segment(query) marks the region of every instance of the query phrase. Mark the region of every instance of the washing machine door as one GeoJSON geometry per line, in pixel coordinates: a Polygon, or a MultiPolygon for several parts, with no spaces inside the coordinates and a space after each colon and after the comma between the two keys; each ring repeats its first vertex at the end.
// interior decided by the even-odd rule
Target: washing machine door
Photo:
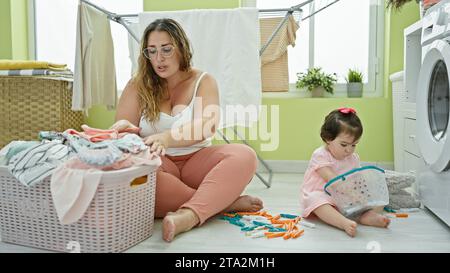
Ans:
{"type": "Polygon", "coordinates": [[[417,137],[417,141],[422,155],[426,163],[430,165],[431,169],[436,172],[441,172],[449,168],[450,156],[450,141],[448,133],[449,125],[449,105],[450,53],[450,45],[445,40],[435,40],[429,47],[424,56],[419,76],[417,93],[416,97],[417,137]]]}

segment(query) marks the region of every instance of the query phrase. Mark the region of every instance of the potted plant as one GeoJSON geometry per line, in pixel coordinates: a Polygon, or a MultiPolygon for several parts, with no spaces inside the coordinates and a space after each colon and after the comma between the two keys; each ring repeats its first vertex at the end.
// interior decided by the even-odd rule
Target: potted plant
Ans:
{"type": "MultiPolygon", "coordinates": [[[[387,8],[392,7],[397,10],[401,10],[399,9],[405,4],[413,0],[387,0],[387,8]]],[[[414,0],[418,3],[419,3],[419,0],[414,0]]]]}
{"type": "Polygon", "coordinates": [[[312,97],[323,97],[324,92],[327,92],[333,94],[334,85],[337,81],[336,75],[335,73],[331,74],[324,73],[320,67],[312,68],[307,70],[307,73],[297,73],[298,80],[296,84],[297,88],[306,88],[312,92],[312,97]]]}
{"type": "Polygon", "coordinates": [[[346,79],[347,83],[347,93],[348,97],[362,97],[363,85],[362,81],[363,79],[363,73],[355,69],[349,69],[347,75],[346,79]]]}

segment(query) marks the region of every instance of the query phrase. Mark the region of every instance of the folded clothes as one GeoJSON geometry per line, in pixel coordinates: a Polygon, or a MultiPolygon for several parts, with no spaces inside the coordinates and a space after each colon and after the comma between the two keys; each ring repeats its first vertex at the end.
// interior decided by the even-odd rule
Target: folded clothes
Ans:
{"type": "Polygon", "coordinates": [[[415,184],[415,176],[412,174],[386,170],[385,173],[386,179],[389,195],[389,204],[387,207],[392,209],[409,208],[415,208],[420,207],[420,201],[409,192],[406,190],[415,184]]]}
{"type": "Polygon", "coordinates": [[[15,155],[26,149],[30,148],[39,144],[41,142],[33,141],[12,141],[0,150],[0,156],[4,157],[3,158],[3,162],[2,160],[1,165],[8,165],[11,158],[15,155]]]}
{"type": "Polygon", "coordinates": [[[387,181],[388,187],[392,185],[400,184],[406,186],[411,186],[415,181],[415,177],[413,174],[387,170],[385,170],[385,176],[387,181]]]}
{"type": "Polygon", "coordinates": [[[72,71],[68,70],[61,70],[39,69],[13,69],[11,70],[0,70],[0,76],[58,76],[69,77],[73,77],[73,75],[72,71]]]}
{"type": "Polygon", "coordinates": [[[98,170],[106,171],[127,168],[133,166],[145,165],[150,166],[161,166],[161,158],[147,149],[135,155],[127,154],[124,160],[115,163],[109,166],[94,168],[90,165],[84,163],[75,157],[67,161],[55,170],[51,178],[51,184],[50,188],[55,209],[61,224],[70,224],[74,223],[80,219],[86,211],[95,195],[96,191],[101,179],[103,173],[98,170]]]}
{"type": "Polygon", "coordinates": [[[44,141],[36,145],[31,145],[31,147],[27,148],[16,154],[9,160],[8,167],[11,174],[25,186],[29,187],[39,183],[48,176],[51,175],[56,168],[70,157],[72,153],[70,148],[59,141],[55,140],[56,141],[44,141]]]}
{"type": "Polygon", "coordinates": [[[69,129],[62,133],[51,131],[41,131],[39,134],[39,139],[52,141],[57,140],[69,146],[80,160],[85,163],[97,167],[107,166],[124,159],[126,153],[137,154],[147,149],[148,147],[143,141],[141,137],[130,132],[139,133],[139,128],[118,131],[116,130],[107,130],[91,128],[86,125],[82,125],[84,132],[79,132],[73,129],[69,129]]]}
{"type": "Polygon", "coordinates": [[[137,154],[149,148],[138,135],[132,134],[128,134],[121,138],[102,141],[94,143],[90,142],[86,145],[87,140],[78,138],[76,141],[77,136],[71,136],[70,144],[77,152],[77,157],[83,162],[98,167],[111,165],[119,161],[123,161],[129,154],[137,154]]]}
{"type": "Polygon", "coordinates": [[[65,64],[58,64],[42,61],[37,61],[15,60],[0,60],[0,70],[24,69],[44,69],[63,70],[67,70],[67,65],[65,64]]]}
{"type": "Polygon", "coordinates": [[[118,139],[124,137],[126,134],[131,133],[138,134],[141,128],[128,128],[120,131],[113,129],[102,129],[92,128],[86,125],[82,125],[83,132],[79,132],[73,129],[66,130],[66,133],[73,135],[77,135],[86,139],[92,142],[99,142],[114,139],[118,139]]]}
{"type": "Polygon", "coordinates": [[[398,189],[400,190],[393,191],[389,191],[389,195],[392,196],[396,195],[397,196],[404,195],[409,196],[412,194],[404,189],[398,189]]]}
{"type": "Polygon", "coordinates": [[[120,160],[123,156],[123,152],[118,148],[114,145],[109,145],[104,148],[100,149],[90,149],[86,147],[82,147],[77,154],[78,158],[83,162],[93,166],[105,166],[110,165],[120,160]]]}
{"type": "Polygon", "coordinates": [[[393,192],[410,187],[412,186],[412,183],[410,183],[407,181],[401,181],[397,183],[393,184],[388,180],[387,181],[387,185],[389,192],[393,192]]]}
{"type": "Polygon", "coordinates": [[[390,202],[388,206],[390,208],[397,210],[403,208],[419,208],[421,204],[420,201],[415,198],[411,196],[407,196],[403,195],[401,196],[390,196],[390,202]]]}

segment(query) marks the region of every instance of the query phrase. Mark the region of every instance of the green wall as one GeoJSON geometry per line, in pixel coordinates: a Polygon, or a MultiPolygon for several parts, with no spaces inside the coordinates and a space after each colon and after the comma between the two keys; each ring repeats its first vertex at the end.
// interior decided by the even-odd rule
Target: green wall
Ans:
{"type": "Polygon", "coordinates": [[[0,0],[0,59],[12,59],[12,48],[11,41],[12,43],[11,34],[11,15],[10,0],[0,0]]]}
{"type": "Polygon", "coordinates": [[[28,59],[28,41],[27,0],[0,0],[0,59],[7,59],[24,60],[28,59]]]}
{"type": "Polygon", "coordinates": [[[12,47],[13,59],[20,60],[24,60],[28,59],[28,11],[27,0],[11,0],[11,29],[12,47]]]}
{"type": "Polygon", "coordinates": [[[402,70],[404,65],[404,29],[420,19],[419,12],[419,8],[418,4],[412,1],[404,5],[400,11],[390,10],[386,12],[385,28],[391,31],[386,31],[385,36],[385,54],[384,67],[385,75],[384,73],[385,80],[384,85],[389,94],[392,94],[391,85],[389,79],[389,75],[402,70]]]}
{"type": "MultiPolygon", "coordinates": [[[[341,106],[352,107],[356,109],[364,127],[364,132],[359,144],[356,149],[362,160],[367,161],[389,162],[393,160],[392,151],[392,121],[391,100],[386,98],[366,98],[362,99],[354,98],[297,98],[293,99],[279,98],[263,98],[263,104],[268,106],[279,105],[279,147],[276,151],[259,152],[263,159],[278,160],[308,160],[314,150],[322,144],[320,136],[320,128],[323,122],[324,117],[331,111],[341,106]]],[[[269,144],[271,141],[248,141],[255,150],[261,150],[262,144],[269,144]]],[[[245,133],[250,137],[250,132],[246,131],[245,133]]],[[[231,136],[228,132],[226,136],[231,136]]],[[[265,122],[264,119],[259,122],[265,122]]],[[[256,128],[252,130],[260,130],[256,128]]]]}

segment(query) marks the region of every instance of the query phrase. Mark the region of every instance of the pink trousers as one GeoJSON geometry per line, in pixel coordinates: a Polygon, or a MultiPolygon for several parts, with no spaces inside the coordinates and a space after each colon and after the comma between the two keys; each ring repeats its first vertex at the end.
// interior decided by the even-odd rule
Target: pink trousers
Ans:
{"type": "Polygon", "coordinates": [[[173,212],[180,208],[189,208],[195,212],[200,220],[200,225],[204,223],[207,219],[222,211],[233,203],[241,194],[254,175],[257,167],[257,161],[255,152],[248,146],[241,144],[226,144],[210,146],[191,154],[180,156],[163,156],[161,165],[157,173],[156,188],[156,192],[155,217],[160,218],[164,217],[168,212],[173,212]]]}

